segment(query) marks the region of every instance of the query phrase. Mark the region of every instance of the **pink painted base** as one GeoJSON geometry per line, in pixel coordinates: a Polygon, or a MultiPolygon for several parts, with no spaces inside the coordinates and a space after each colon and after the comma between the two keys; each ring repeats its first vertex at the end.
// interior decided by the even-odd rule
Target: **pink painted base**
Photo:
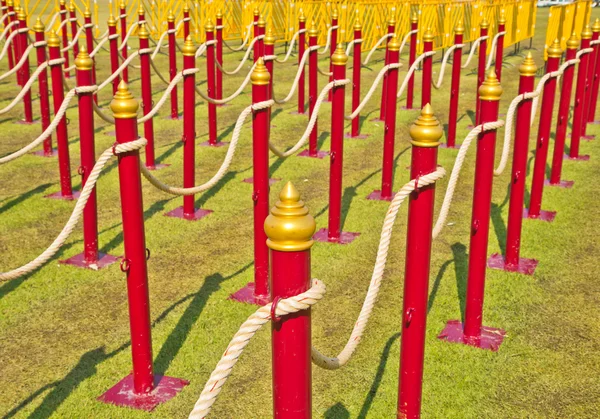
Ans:
{"type": "Polygon", "coordinates": [[[324,228],[316,232],[313,237],[314,241],[322,242],[342,244],[348,244],[355,240],[360,234],[360,233],[345,232],[341,232],[339,239],[334,240],[330,240],[328,236],[328,229],[324,228]]]}
{"type": "Polygon", "coordinates": [[[529,215],[529,209],[524,207],[523,212],[523,218],[526,219],[534,219],[549,222],[553,222],[555,218],[557,212],[555,211],[550,211],[540,210],[540,212],[539,216],[534,217],[529,215]]]}
{"type": "Polygon", "coordinates": [[[104,135],[111,136],[116,136],[116,131],[112,130],[113,131],[107,131],[103,133],[104,135]]]}
{"type": "Polygon", "coordinates": [[[497,352],[506,334],[505,330],[483,326],[481,327],[481,335],[478,337],[468,337],[463,334],[463,324],[458,320],[450,320],[438,337],[439,339],[455,343],[459,343],[497,352]]]}
{"type": "Polygon", "coordinates": [[[308,116],[308,112],[301,113],[297,111],[293,111],[288,114],[293,115],[297,115],[308,116]]]}
{"type": "Polygon", "coordinates": [[[39,121],[32,121],[18,120],[14,122],[20,125],[33,125],[39,123],[39,121]]]}
{"type": "Polygon", "coordinates": [[[152,392],[145,394],[136,394],[133,390],[133,375],[130,374],[98,398],[99,401],[118,406],[147,411],[151,411],[157,406],[175,397],[183,388],[189,384],[189,381],[177,378],[155,375],[155,388],[152,392]]]}
{"type": "Polygon", "coordinates": [[[215,144],[211,144],[209,141],[205,141],[207,142],[200,143],[199,146],[208,147],[220,147],[230,144],[227,142],[216,142],[215,144]]]}
{"type": "Polygon", "coordinates": [[[183,120],[183,116],[182,115],[176,116],[178,117],[174,117],[170,115],[166,117],[163,119],[168,120],[172,120],[176,121],[179,120],[183,120]]]}
{"type": "Polygon", "coordinates": [[[156,164],[152,166],[146,166],[149,171],[152,171],[159,170],[166,167],[171,166],[168,164],[156,164]]]}
{"type": "Polygon", "coordinates": [[[488,268],[493,269],[502,270],[508,272],[514,272],[526,275],[533,275],[538,263],[539,262],[535,259],[519,258],[519,262],[517,266],[513,265],[506,265],[504,257],[501,254],[495,253],[488,259],[487,264],[488,268]]]}
{"type": "Polygon", "coordinates": [[[179,207],[169,212],[164,214],[166,216],[184,219],[190,221],[196,221],[201,219],[213,212],[212,210],[198,209],[192,214],[184,214],[183,207],[179,207]]]}
{"type": "Polygon", "coordinates": [[[322,159],[330,154],[326,151],[317,151],[316,155],[311,155],[309,154],[309,150],[305,150],[298,154],[299,157],[305,157],[322,159]]]}
{"type": "Polygon", "coordinates": [[[570,181],[562,180],[558,183],[556,184],[550,183],[550,182],[547,178],[544,183],[545,186],[557,187],[562,188],[572,188],[574,184],[574,181],[570,181]]]}
{"type": "Polygon", "coordinates": [[[380,190],[376,190],[367,196],[368,201],[369,200],[370,200],[388,201],[388,202],[392,201],[393,197],[393,195],[390,197],[385,198],[381,196],[381,192],[380,190]]]}
{"type": "Polygon", "coordinates": [[[118,261],[121,258],[99,252],[98,253],[98,260],[93,262],[86,261],[83,253],[78,254],[68,259],[59,261],[62,264],[66,264],[78,267],[85,268],[97,271],[118,261]]]}
{"type": "Polygon", "coordinates": [[[72,191],[72,195],[68,196],[64,196],[61,191],[58,191],[58,192],[51,194],[45,196],[45,198],[53,199],[66,200],[74,200],[78,199],[80,195],[80,191],[72,191]]]}
{"type": "Polygon", "coordinates": [[[344,136],[344,138],[351,139],[365,139],[371,136],[369,135],[371,134],[360,134],[356,136],[352,136],[351,133],[346,133],[344,136]]]}
{"type": "Polygon", "coordinates": [[[402,106],[401,109],[404,110],[415,110],[418,108],[409,108],[405,106],[402,106]]]}
{"type": "Polygon", "coordinates": [[[577,157],[571,157],[570,155],[564,154],[564,160],[583,161],[587,161],[591,158],[590,157],[589,155],[581,155],[577,157]]]}
{"type": "Polygon", "coordinates": [[[228,299],[239,302],[262,306],[270,302],[270,295],[255,295],[254,291],[255,287],[254,281],[247,284],[247,285],[236,292],[230,295],[228,299]]]}
{"type": "Polygon", "coordinates": [[[33,155],[49,158],[58,156],[58,152],[57,149],[53,149],[51,153],[47,154],[46,154],[44,150],[41,150],[31,153],[33,155]]]}
{"type": "MultiPolygon", "coordinates": [[[[269,185],[272,185],[282,180],[279,178],[269,178],[269,185]]],[[[253,184],[254,179],[252,178],[254,177],[250,177],[243,180],[243,182],[253,184]]]]}
{"type": "Polygon", "coordinates": [[[582,139],[586,141],[591,141],[595,139],[595,135],[591,135],[591,134],[589,135],[582,135],[581,138],[582,139]]]}
{"type": "Polygon", "coordinates": [[[589,124],[598,125],[600,124],[600,120],[595,120],[593,121],[587,123],[589,124]]]}
{"type": "Polygon", "coordinates": [[[381,119],[377,117],[378,118],[373,118],[369,120],[369,122],[382,123],[386,122],[385,121],[384,119],[381,119]]]}
{"type": "Polygon", "coordinates": [[[445,143],[441,143],[439,147],[441,148],[450,149],[460,149],[461,145],[456,144],[452,146],[447,146],[449,145],[445,143]]]}

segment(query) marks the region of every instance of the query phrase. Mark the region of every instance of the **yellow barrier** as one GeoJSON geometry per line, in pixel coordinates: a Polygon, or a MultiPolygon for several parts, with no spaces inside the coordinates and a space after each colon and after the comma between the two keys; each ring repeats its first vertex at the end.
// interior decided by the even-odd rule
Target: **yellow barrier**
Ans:
{"type": "Polygon", "coordinates": [[[590,21],[591,9],[591,1],[587,0],[578,0],[577,2],[565,5],[555,6],[550,7],[546,36],[544,54],[544,59],[548,59],[546,51],[555,39],[559,40],[561,45],[561,49],[566,49],[566,43],[572,32],[575,32],[579,37],[585,26],[590,21]]]}

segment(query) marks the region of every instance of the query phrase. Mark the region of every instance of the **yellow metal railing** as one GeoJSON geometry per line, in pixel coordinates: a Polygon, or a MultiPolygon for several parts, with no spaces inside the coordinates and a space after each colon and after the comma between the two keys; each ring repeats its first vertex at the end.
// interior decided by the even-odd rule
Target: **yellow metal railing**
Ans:
{"type": "Polygon", "coordinates": [[[575,32],[579,38],[585,26],[589,23],[591,12],[591,1],[587,0],[578,0],[577,2],[565,5],[555,6],[550,7],[545,44],[544,59],[547,58],[546,50],[552,44],[555,39],[559,40],[562,50],[566,49],[566,43],[572,33],[575,32]]]}

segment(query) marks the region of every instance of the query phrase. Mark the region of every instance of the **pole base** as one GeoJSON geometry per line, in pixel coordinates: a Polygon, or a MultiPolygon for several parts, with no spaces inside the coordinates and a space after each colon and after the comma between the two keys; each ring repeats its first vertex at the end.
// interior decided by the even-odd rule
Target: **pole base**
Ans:
{"type": "Polygon", "coordinates": [[[63,195],[61,191],[58,191],[58,192],[51,194],[45,196],[45,198],[54,199],[65,200],[69,200],[69,201],[78,199],[80,195],[80,191],[72,191],[72,195],[63,195]]]}
{"type": "Polygon", "coordinates": [[[460,149],[461,145],[453,144],[455,145],[450,146],[446,143],[441,143],[439,147],[441,148],[450,149],[460,149]]]}
{"type": "Polygon", "coordinates": [[[309,151],[310,150],[305,150],[298,154],[299,157],[305,157],[322,159],[328,155],[329,155],[329,152],[325,151],[316,151],[318,152],[314,155],[311,155],[309,151]]]}
{"type": "Polygon", "coordinates": [[[403,106],[400,108],[403,110],[415,110],[418,108],[403,106]]]}
{"type": "Polygon", "coordinates": [[[587,123],[589,124],[598,125],[600,124],[600,120],[595,120],[593,121],[587,123]]]}
{"type": "Polygon", "coordinates": [[[254,291],[255,291],[255,286],[254,282],[250,282],[244,287],[229,296],[228,299],[234,301],[256,305],[262,306],[270,302],[271,300],[269,295],[256,295],[254,291]]]}
{"type": "Polygon", "coordinates": [[[595,139],[595,135],[582,135],[580,138],[583,140],[588,141],[588,142],[593,140],[595,139]]]}
{"type": "Polygon", "coordinates": [[[562,188],[572,188],[574,184],[574,181],[561,180],[560,182],[555,184],[552,183],[551,184],[549,179],[546,179],[544,183],[545,186],[557,187],[562,188]]]}
{"type": "Polygon", "coordinates": [[[78,267],[85,268],[97,271],[118,261],[120,259],[114,256],[98,252],[98,260],[90,262],[86,261],[83,253],[78,254],[68,259],[59,261],[62,264],[66,264],[78,267]]]}
{"type": "Polygon", "coordinates": [[[213,144],[208,141],[205,142],[201,143],[200,142],[199,146],[208,147],[220,147],[230,144],[227,142],[221,142],[219,141],[213,144]]]}
{"type": "Polygon", "coordinates": [[[550,211],[540,210],[540,214],[537,216],[530,216],[529,213],[529,209],[524,207],[523,212],[523,218],[526,219],[535,219],[548,222],[553,222],[555,218],[557,212],[555,211],[550,211]]]}
{"type": "Polygon", "coordinates": [[[107,131],[103,133],[103,134],[107,136],[111,136],[116,137],[116,131],[114,130],[110,130],[112,131],[107,131]]]}
{"type": "Polygon", "coordinates": [[[382,123],[386,122],[385,121],[384,119],[381,119],[378,117],[374,118],[373,118],[369,120],[369,122],[382,123]]]}
{"type": "Polygon", "coordinates": [[[564,154],[564,160],[581,161],[587,161],[591,158],[590,157],[589,155],[582,155],[575,157],[571,157],[570,155],[566,154],[564,154]]]}
{"type": "MultiPolygon", "coordinates": [[[[272,185],[282,180],[279,178],[269,178],[269,185],[272,185]]],[[[252,177],[251,177],[244,179],[243,182],[253,184],[254,178],[252,177]]]]}
{"type": "Polygon", "coordinates": [[[342,244],[348,244],[355,240],[361,233],[345,232],[340,232],[340,237],[337,239],[330,239],[328,236],[328,228],[323,228],[316,232],[313,237],[314,241],[322,242],[342,244]]]}
{"type": "Polygon", "coordinates": [[[182,206],[164,214],[165,216],[184,219],[190,221],[196,221],[201,219],[213,212],[212,210],[198,209],[193,214],[188,214],[184,213],[183,206],[182,206]]]}
{"type": "Polygon", "coordinates": [[[350,133],[346,133],[344,136],[344,138],[351,139],[365,139],[369,137],[371,135],[369,134],[359,134],[355,136],[354,136],[350,133]]]}
{"type": "Polygon", "coordinates": [[[156,375],[154,376],[155,384],[154,390],[146,394],[136,394],[133,390],[133,376],[131,373],[114,386],[107,391],[97,399],[102,402],[122,407],[127,407],[138,410],[151,411],[157,406],[175,397],[183,388],[189,384],[189,381],[177,378],[156,375]]]}
{"type": "Polygon", "coordinates": [[[43,150],[40,150],[32,153],[30,154],[38,156],[42,157],[46,157],[49,158],[58,156],[58,152],[57,149],[53,148],[51,153],[47,153],[43,150]]]}
{"type": "Polygon", "coordinates": [[[36,120],[32,121],[20,120],[18,120],[14,122],[20,125],[31,125],[39,123],[40,122],[36,120]]]}
{"type": "Polygon", "coordinates": [[[179,115],[176,117],[174,117],[171,115],[166,117],[163,119],[168,120],[172,120],[176,121],[179,120],[183,120],[183,115],[179,115]]]}
{"type": "Polygon", "coordinates": [[[394,196],[393,195],[389,197],[382,197],[381,192],[380,190],[376,190],[369,194],[366,199],[370,200],[374,200],[385,201],[391,202],[394,196]]]}
{"type": "Polygon", "coordinates": [[[302,113],[297,111],[293,111],[288,114],[293,115],[297,115],[308,116],[308,112],[304,112],[302,113]]]}
{"type": "Polygon", "coordinates": [[[155,164],[151,166],[146,165],[146,168],[150,171],[160,170],[161,169],[170,166],[169,164],[155,164]]]}
{"type": "Polygon", "coordinates": [[[463,332],[463,324],[458,320],[450,320],[447,323],[443,331],[438,335],[438,339],[454,343],[459,343],[475,347],[486,350],[497,352],[506,334],[505,330],[483,326],[481,327],[481,336],[475,337],[465,336],[463,332]]]}
{"type": "Polygon", "coordinates": [[[533,275],[538,263],[537,259],[519,258],[518,265],[506,265],[504,257],[501,254],[495,253],[488,259],[487,264],[488,268],[500,270],[508,272],[514,272],[526,275],[533,275]]]}

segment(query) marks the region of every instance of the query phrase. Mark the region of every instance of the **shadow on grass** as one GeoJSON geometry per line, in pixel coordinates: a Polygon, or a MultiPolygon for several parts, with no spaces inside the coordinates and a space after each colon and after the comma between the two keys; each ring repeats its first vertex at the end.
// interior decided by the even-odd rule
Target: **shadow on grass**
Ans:
{"type": "Polygon", "coordinates": [[[466,247],[464,244],[457,242],[451,246],[455,268],[455,273],[457,288],[457,293],[462,322],[464,322],[466,298],[466,293],[467,277],[468,265],[466,247]]]}
{"type": "Polygon", "coordinates": [[[342,403],[338,402],[327,410],[324,415],[324,419],[350,419],[350,414],[346,407],[342,403]]]}
{"type": "Polygon", "coordinates": [[[38,186],[22,194],[8,202],[0,207],[0,214],[1,214],[9,210],[15,206],[20,204],[26,200],[34,196],[43,192],[53,184],[47,183],[38,186]]]}
{"type": "Polygon", "coordinates": [[[225,185],[235,178],[238,172],[234,171],[230,171],[217,182],[217,184],[209,189],[198,198],[195,203],[195,208],[202,208],[206,204],[208,200],[216,195],[221,189],[225,187],[225,185]]]}

